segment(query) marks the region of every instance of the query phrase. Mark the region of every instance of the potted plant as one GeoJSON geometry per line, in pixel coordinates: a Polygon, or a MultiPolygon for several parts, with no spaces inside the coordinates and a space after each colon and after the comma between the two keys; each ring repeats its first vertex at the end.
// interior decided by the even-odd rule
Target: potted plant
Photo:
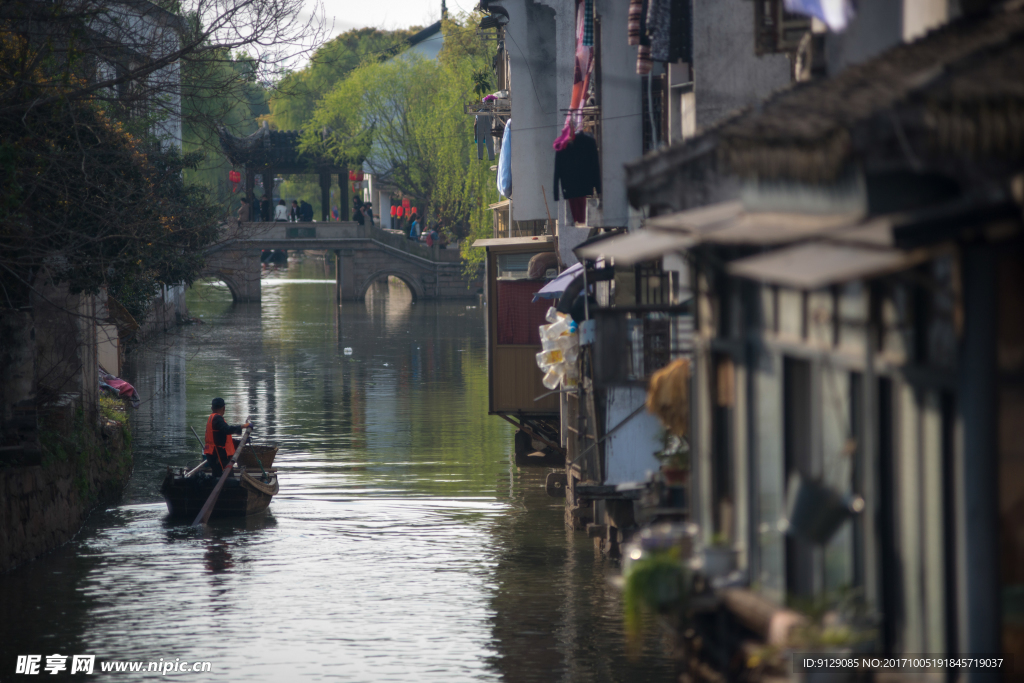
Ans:
{"type": "Polygon", "coordinates": [[[672,613],[681,614],[685,609],[688,602],[690,583],[690,575],[678,546],[661,550],[636,552],[637,557],[629,562],[624,568],[623,603],[626,634],[632,646],[637,644],[641,634],[645,615],[651,613],[664,616],[672,613]]]}
{"type": "Polygon", "coordinates": [[[703,568],[703,574],[711,578],[726,577],[737,568],[737,557],[738,553],[732,546],[727,536],[720,532],[712,535],[710,542],[704,549],[703,568]]]}
{"type": "Polygon", "coordinates": [[[661,464],[660,469],[667,486],[685,486],[688,482],[690,467],[690,452],[688,443],[683,439],[665,430],[662,436],[663,449],[655,454],[661,464]]]}
{"type": "MultiPolygon", "coordinates": [[[[866,606],[860,593],[853,589],[842,589],[810,601],[798,599],[791,601],[798,610],[807,616],[807,621],[793,628],[790,638],[790,650],[795,652],[814,653],[831,656],[841,656],[867,651],[878,635],[867,615],[866,606]]],[[[809,671],[803,674],[805,683],[853,681],[866,672],[809,671]]]]}

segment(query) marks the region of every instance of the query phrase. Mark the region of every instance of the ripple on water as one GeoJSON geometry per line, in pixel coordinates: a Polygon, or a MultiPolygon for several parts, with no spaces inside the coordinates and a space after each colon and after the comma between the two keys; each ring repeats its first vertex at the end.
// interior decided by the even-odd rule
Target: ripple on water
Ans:
{"type": "Polygon", "coordinates": [[[28,652],[95,653],[99,660],[212,660],[213,674],[190,674],[188,680],[303,681],[671,681],[675,675],[653,640],[641,661],[625,658],[619,604],[604,578],[608,568],[587,539],[564,531],[561,506],[543,494],[543,473],[509,471],[510,428],[487,414],[487,385],[482,313],[456,304],[412,303],[407,291],[375,286],[365,302],[336,305],[321,261],[311,260],[263,281],[263,306],[232,306],[226,291],[211,285],[190,292],[190,309],[206,321],[145,349],[133,359],[129,375],[147,400],[134,415],[136,468],[122,504],[94,515],[75,543],[1,579],[0,642],[6,661],[28,652]],[[157,490],[163,471],[197,461],[196,441],[184,425],[203,426],[212,396],[225,397],[230,421],[252,416],[262,440],[277,443],[281,491],[265,516],[217,523],[199,531],[169,519],[157,490]]]}

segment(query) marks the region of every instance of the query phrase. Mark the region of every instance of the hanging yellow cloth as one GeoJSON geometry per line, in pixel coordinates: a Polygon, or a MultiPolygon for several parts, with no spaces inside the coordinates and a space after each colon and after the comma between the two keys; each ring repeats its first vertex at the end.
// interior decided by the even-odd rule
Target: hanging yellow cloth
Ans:
{"type": "Polygon", "coordinates": [[[689,399],[690,363],[688,359],[678,359],[652,375],[648,387],[646,405],[649,412],[658,417],[667,430],[674,435],[682,438],[687,435],[688,430],[690,403],[689,399]]]}

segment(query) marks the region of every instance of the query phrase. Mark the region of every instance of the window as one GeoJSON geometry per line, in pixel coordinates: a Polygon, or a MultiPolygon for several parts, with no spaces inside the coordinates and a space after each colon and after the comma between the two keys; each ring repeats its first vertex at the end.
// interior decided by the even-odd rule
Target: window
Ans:
{"type": "Polygon", "coordinates": [[[496,260],[496,308],[497,318],[496,343],[504,345],[540,345],[539,326],[546,323],[545,315],[552,302],[542,299],[534,303],[533,298],[537,291],[546,284],[546,280],[528,280],[529,261],[539,252],[527,252],[525,253],[498,254],[496,260]]]}

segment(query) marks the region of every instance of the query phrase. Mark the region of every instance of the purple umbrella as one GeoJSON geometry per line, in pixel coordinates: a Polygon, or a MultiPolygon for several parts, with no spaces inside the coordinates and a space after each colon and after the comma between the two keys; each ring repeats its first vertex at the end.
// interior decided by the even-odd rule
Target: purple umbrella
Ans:
{"type": "Polygon", "coordinates": [[[582,263],[578,263],[568,268],[538,291],[534,296],[533,301],[535,302],[540,298],[551,299],[560,297],[574,279],[581,274],[583,267],[582,263]]]}

